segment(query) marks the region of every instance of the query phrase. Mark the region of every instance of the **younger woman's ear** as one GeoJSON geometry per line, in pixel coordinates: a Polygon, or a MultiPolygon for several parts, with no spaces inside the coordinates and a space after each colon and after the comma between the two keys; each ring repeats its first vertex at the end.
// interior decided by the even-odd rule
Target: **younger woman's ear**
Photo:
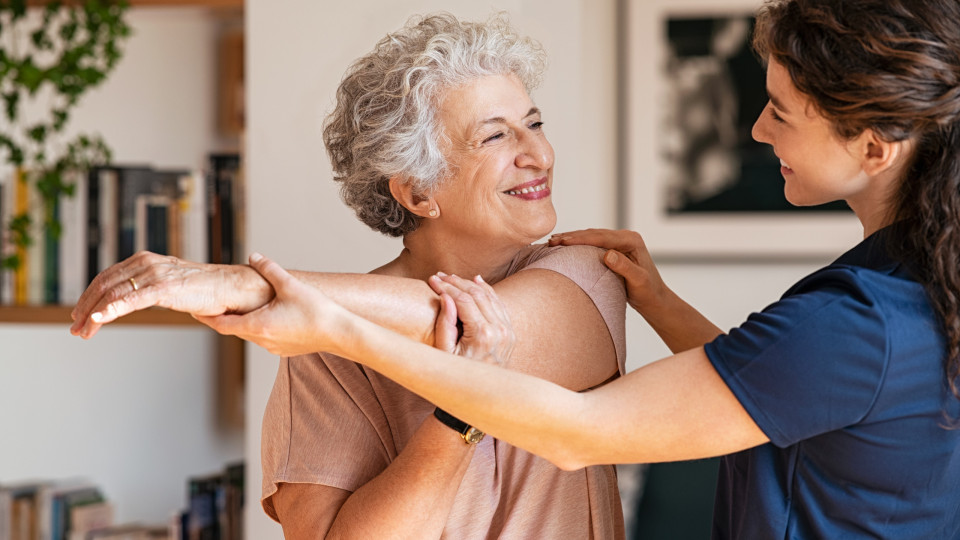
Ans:
{"type": "Polygon", "coordinates": [[[878,136],[873,130],[868,129],[861,135],[862,139],[863,167],[864,172],[871,176],[877,176],[886,172],[895,170],[902,166],[910,152],[910,140],[896,141],[887,141],[878,136]]]}
{"type": "Polygon", "coordinates": [[[437,217],[438,213],[436,202],[432,197],[423,197],[415,193],[414,187],[411,182],[404,182],[398,177],[390,177],[389,184],[390,191],[393,196],[402,206],[415,215],[422,217],[437,217]]]}

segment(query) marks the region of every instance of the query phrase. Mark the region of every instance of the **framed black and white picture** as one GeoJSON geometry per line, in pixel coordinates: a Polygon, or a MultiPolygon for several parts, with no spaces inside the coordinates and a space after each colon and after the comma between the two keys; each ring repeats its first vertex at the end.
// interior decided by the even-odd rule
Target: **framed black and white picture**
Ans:
{"type": "Polygon", "coordinates": [[[780,163],[770,146],[754,141],[751,134],[753,124],[766,105],[765,70],[751,48],[754,15],[761,2],[749,0],[627,0],[624,94],[626,103],[626,160],[627,226],[641,233],[654,256],[712,258],[827,258],[841,253],[861,237],[859,222],[842,201],[816,207],[794,207],[784,198],[780,163]]]}

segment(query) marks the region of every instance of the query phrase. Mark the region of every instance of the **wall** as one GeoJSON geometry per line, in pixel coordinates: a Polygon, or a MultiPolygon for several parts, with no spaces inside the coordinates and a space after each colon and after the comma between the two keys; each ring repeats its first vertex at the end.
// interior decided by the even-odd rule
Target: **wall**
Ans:
{"type": "MultiPolygon", "coordinates": [[[[164,523],[186,503],[186,477],[219,471],[226,462],[243,458],[242,433],[220,431],[215,423],[216,386],[213,333],[203,328],[108,327],[88,342],[69,335],[66,325],[4,325],[0,326],[0,483],[32,478],[87,477],[99,484],[116,504],[117,519],[164,523]]],[[[205,153],[220,144],[214,135],[214,64],[216,20],[204,9],[139,8],[129,14],[134,33],[126,46],[126,55],[106,83],[84,98],[69,127],[75,131],[100,131],[113,148],[116,163],[146,163],[166,167],[201,167],[205,153]]]]}
{"type": "MultiPolygon", "coordinates": [[[[275,0],[247,0],[248,67],[248,118],[249,246],[293,268],[364,272],[394,257],[401,245],[364,228],[340,202],[331,178],[320,135],[322,118],[332,105],[334,91],[346,66],[387,32],[401,25],[408,15],[444,9],[464,18],[485,17],[494,7],[508,11],[517,29],[543,42],[551,60],[546,80],[533,97],[544,112],[545,129],[557,152],[555,202],[560,217],[557,230],[615,226],[616,192],[616,66],[614,61],[616,17],[614,0],[523,0],[492,2],[421,0],[386,2],[371,0],[312,4],[275,0]]],[[[725,329],[735,325],[749,313],[775,300],[787,285],[815,267],[815,263],[755,264],[672,262],[660,267],[669,284],[725,329]]],[[[277,359],[254,346],[248,346],[247,382],[248,536],[257,539],[281,538],[280,530],[258,507],[260,488],[260,419],[277,367],[277,359]]],[[[628,316],[629,364],[631,369],[665,355],[666,350],[635,313],[628,316]]]]}

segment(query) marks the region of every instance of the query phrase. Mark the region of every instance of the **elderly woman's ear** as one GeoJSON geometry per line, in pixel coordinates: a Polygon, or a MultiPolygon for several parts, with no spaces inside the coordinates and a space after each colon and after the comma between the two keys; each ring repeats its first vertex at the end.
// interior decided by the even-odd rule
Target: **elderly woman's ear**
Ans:
{"type": "Polygon", "coordinates": [[[389,181],[390,192],[397,201],[410,212],[424,218],[434,218],[439,216],[439,207],[436,201],[433,197],[424,197],[416,192],[412,182],[404,182],[398,177],[391,177],[389,181]]]}

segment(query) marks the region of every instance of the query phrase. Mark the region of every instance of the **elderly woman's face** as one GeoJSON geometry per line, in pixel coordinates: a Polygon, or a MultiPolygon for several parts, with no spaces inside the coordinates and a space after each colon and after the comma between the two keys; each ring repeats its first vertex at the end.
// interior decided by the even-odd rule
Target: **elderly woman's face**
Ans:
{"type": "Polygon", "coordinates": [[[445,180],[434,196],[439,206],[442,226],[455,228],[454,232],[464,239],[472,237],[478,240],[502,240],[526,244],[547,235],[557,223],[551,197],[554,152],[542,129],[541,115],[517,77],[496,75],[483,77],[446,92],[440,107],[440,118],[450,143],[444,150],[452,175],[445,180]]]}

